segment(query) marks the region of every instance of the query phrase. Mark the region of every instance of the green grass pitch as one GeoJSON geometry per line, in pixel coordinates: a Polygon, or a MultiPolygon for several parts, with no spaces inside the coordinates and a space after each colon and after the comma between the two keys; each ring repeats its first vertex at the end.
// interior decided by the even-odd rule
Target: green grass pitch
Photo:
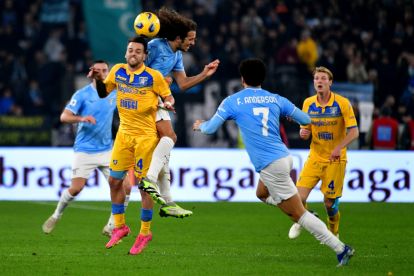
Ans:
{"type": "MultiPolygon", "coordinates": [[[[340,238],[357,250],[348,267],[336,268],[336,256],[328,247],[321,245],[309,234],[305,232],[296,240],[289,240],[287,235],[291,222],[280,210],[261,203],[181,203],[185,207],[194,210],[194,216],[185,219],[161,218],[155,213],[152,227],[154,238],[142,254],[135,256],[126,255],[132,245],[139,228],[139,202],[131,202],[127,210],[127,222],[130,226],[133,234],[125,238],[122,243],[109,250],[104,247],[108,239],[101,234],[101,230],[108,218],[110,204],[102,202],[73,202],[67,209],[53,232],[47,236],[41,232],[41,225],[55,208],[55,202],[22,202],[0,201],[1,226],[0,231],[0,275],[414,275],[414,204],[370,203],[341,203],[342,220],[340,238]]],[[[322,203],[310,203],[310,208],[318,212],[325,221],[325,215],[322,203]]]]}

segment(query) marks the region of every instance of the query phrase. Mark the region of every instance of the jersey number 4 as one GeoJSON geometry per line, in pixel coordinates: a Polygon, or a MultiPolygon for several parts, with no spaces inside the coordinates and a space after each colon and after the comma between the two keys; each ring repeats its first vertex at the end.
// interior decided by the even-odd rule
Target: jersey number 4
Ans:
{"type": "Polygon", "coordinates": [[[253,108],[253,114],[256,116],[262,116],[262,121],[261,119],[262,127],[262,135],[264,136],[268,136],[268,126],[269,112],[269,108],[261,107],[259,108],[253,108]]]}

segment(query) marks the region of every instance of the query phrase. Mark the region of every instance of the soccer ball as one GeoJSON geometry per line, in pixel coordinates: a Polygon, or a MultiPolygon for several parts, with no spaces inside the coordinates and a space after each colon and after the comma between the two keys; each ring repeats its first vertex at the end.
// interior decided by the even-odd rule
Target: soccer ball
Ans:
{"type": "Polygon", "coordinates": [[[151,38],[157,35],[160,29],[160,22],[158,18],[154,13],[148,12],[143,12],[139,14],[138,14],[134,22],[134,27],[136,34],[142,36],[146,37],[151,38]]]}

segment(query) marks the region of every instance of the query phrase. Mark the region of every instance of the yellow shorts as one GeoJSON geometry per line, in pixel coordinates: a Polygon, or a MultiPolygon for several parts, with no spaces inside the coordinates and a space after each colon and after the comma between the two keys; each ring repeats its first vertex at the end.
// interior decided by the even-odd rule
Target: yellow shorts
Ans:
{"type": "Polygon", "coordinates": [[[321,186],[321,190],[325,197],[333,199],[342,196],[342,194],[346,165],[346,161],[334,162],[323,162],[317,161],[313,159],[308,159],[305,164],[301,172],[298,180],[296,184],[297,187],[303,187],[307,188],[312,189],[317,185],[320,180],[322,181],[321,186]]]}
{"type": "Polygon", "coordinates": [[[110,166],[111,170],[116,171],[126,171],[130,169],[130,168],[134,168],[134,173],[137,178],[141,178],[146,176],[152,157],[153,152],[155,148],[159,141],[159,138],[156,136],[130,136],[122,132],[118,132],[113,147],[111,161],[110,166]]]}

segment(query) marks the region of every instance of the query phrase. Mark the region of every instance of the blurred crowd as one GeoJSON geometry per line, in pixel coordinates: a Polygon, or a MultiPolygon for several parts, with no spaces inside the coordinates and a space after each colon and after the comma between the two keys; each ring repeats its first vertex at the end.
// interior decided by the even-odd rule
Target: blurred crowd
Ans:
{"type": "MultiPolygon", "coordinates": [[[[402,137],[411,133],[409,128],[414,116],[414,2],[404,0],[352,0],[348,1],[330,0],[311,1],[307,0],[183,0],[179,1],[168,0],[164,1],[142,1],[143,10],[153,11],[165,5],[196,21],[198,25],[196,46],[184,57],[187,75],[196,74],[210,61],[216,58],[221,60],[220,68],[211,80],[222,81],[239,78],[237,65],[243,58],[260,57],[268,64],[269,73],[265,87],[287,97],[300,107],[303,99],[309,95],[309,84],[312,80],[311,71],[315,66],[326,66],[334,72],[334,82],[367,83],[374,85],[374,119],[387,116],[397,121],[398,133],[396,148],[410,148],[410,138],[402,137]]],[[[81,0],[51,1],[1,0],[0,29],[0,114],[57,116],[75,89],[75,77],[86,73],[93,58],[88,43],[81,0]],[[66,12],[56,13],[53,7],[57,2],[67,6],[66,12]]],[[[359,145],[375,148],[369,133],[359,145]]],[[[186,97],[180,97],[180,102],[185,105],[186,97]]],[[[222,98],[227,95],[217,95],[222,98]]]]}

